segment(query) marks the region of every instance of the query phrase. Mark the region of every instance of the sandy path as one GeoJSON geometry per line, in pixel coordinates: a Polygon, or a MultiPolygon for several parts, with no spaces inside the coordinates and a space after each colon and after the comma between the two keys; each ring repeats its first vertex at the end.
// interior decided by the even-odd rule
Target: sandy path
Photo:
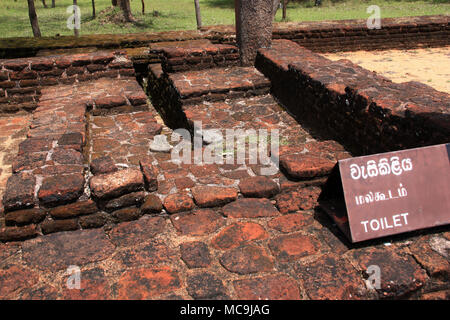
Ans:
{"type": "Polygon", "coordinates": [[[347,59],[369,70],[374,71],[396,82],[418,81],[428,85],[440,91],[450,93],[450,46],[438,48],[429,48],[406,50],[368,51],[363,51],[347,52],[324,54],[325,57],[332,60],[347,59]]]}

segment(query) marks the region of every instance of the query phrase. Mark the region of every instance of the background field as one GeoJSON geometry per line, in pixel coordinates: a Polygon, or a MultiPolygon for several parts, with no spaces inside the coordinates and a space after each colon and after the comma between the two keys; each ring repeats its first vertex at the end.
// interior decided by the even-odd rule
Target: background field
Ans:
{"type": "MultiPolygon", "coordinates": [[[[96,0],[97,19],[92,19],[92,13],[91,0],[78,0],[78,4],[81,8],[82,21],[80,34],[88,34],[129,33],[189,29],[196,29],[196,24],[194,6],[194,0],[145,0],[146,8],[146,15],[141,14],[141,0],[131,0],[132,12],[138,22],[133,24],[121,22],[117,17],[117,13],[111,7],[111,0],[96,0]]],[[[323,0],[322,7],[314,7],[314,0],[304,0],[300,2],[291,2],[288,6],[288,21],[306,21],[366,18],[370,15],[366,11],[369,5],[380,5],[382,17],[416,16],[421,15],[450,14],[450,0],[424,0],[420,1],[408,0],[369,0],[365,1],[349,0],[323,0]]],[[[0,38],[26,36],[32,36],[28,15],[27,4],[25,0],[0,0],[0,38]]],[[[43,36],[68,35],[74,33],[66,27],[66,22],[70,15],[65,9],[72,4],[72,0],[56,0],[56,8],[50,8],[51,0],[46,1],[49,8],[43,8],[41,0],[36,0],[36,7],[41,30],[43,36]]],[[[234,0],[200,0],[202,15],[203,25],[234,24],[234,0]]],[[[279,10],[275,21],[281,21],[281,10],[279,10]]]]}

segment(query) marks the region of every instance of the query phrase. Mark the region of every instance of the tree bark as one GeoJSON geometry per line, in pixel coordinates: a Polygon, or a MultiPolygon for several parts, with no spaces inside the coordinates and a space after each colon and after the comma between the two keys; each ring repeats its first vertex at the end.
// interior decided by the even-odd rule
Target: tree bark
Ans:
{"type": "Polygon", "coordinates": [[[47,7],[45,0],[42,0],[42,1],[44,8],[48,8],[47,7]]]}
{"type": "Polygon", "coordinates": [[[34,0],[27,0],[28,4],[29,13],[29,17],[33,33],[34,37],[41,37],[41,34],[38,22],[38,18],[36,12],[34,4],[34,0]]]}
{"type": "Polygon", "coordinates": [[[141,0],[142,8],[142,14],[145,15],[145,1],[143,0],[141,0]]]}
{"type": "MultiPolygon", "coordinates": [[[[76,9],[76,7],[74,7],[74,15],[75,25],[74,30],[74,34],[77,38],[79,35],[79,29],[77,28],[77,24],[76,22],[78,18],[78,13],[76,9]]],[[[76,6],[77,6],[77,0],[73,0],[73,5],[76,6]]]]}
{"type": "Polygon", "coordinates": [[[122,10],[124,17],[127,22],[133,22],[135,21],[131,13],[130,2],[130,0],[120,0],[120,6],[122,10]]]}
{"type": "Polygon", "coordinates": [[[112,0],[112,6],[117,6],[118,4],[118,0],[112,0]]]}
{"type": "Polygon", "coordinates": [[[273,7],[273,0],[235,0],[236,32],[236,40],[239,48],[240,60],[242,66],[247,66],[254,65],[255,58],[258,49],[271,47],[272,41],[273,7]]]}
{"type": "Polygon", "coordinates": [[[55,0],[52,0],[51,8],[55,8],[56,7],[55,0]]]}
{"type": "Polygon", "coordinates": [[[92,0],[92,11],[93,9],[92,13],[94,19],[96,17],[96,13],[95,0],[92,0]]]}
{"type": "Polygon", "coordinates": [[[202,26],[201,14],[200,9],[199,0],[194,0],[195,6],[196,17],[197,25],[197,29],[200,29],[202,26]]]}

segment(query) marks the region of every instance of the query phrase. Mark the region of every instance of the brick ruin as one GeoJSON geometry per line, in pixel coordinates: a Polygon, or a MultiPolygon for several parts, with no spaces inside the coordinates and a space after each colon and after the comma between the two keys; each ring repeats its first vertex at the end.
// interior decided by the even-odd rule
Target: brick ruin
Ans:
{"type": "Polygon", "coordinates": [[[69,292],[38,287],[34,268],[49,273],[65,268],[64,261],[86,265],[109,259],[115,265],[128,267],[125,255],[140,257],[144,264],[157,265],[156,269],[133,269],[123,272],[116,290],[99,278],[112,276],[99,265],[101,276],[93,272],[89,281],[100,285],[105,296],[112,298],[194,298],[299,299],[448,298],[449,257],[448,246],[450,235],[447,227],[392,238],[391,247],[377,240],[361,245],[349,244],[318,206],[317,198],[336,161],[347,157],[450,142],[450,96],[416,81],[398,84],[345,60],[332,62],[317,53],[338,50],[404,48],[448,45],[450,21],[447,16],[384,19],[382,30],[367,30],[359,21],[275,25],[273,47],[258,50],[255,66],[240,67],[238,51],[230,27],[222,26],[187,32],[118,36],[100,40],[94,37],[80,37],[78,49],[66,39],[51,44],[45,39],[12,49],[16,40],[0,40],[0,50],[7,59],[0,60],[0,113],[3,117],[26,115],[29,119],[23,127],[26,133],[11,161],[11,172],[3,193],[0,226],[0,263],[12,256],[19,246],[24,263],[3,271],[16,278],[24,277],[33,291],[6,286],[0,297],[32,297],[43,290],[50,296],[72,298],[69,292]],[[185,128],[193,135],[195,121],[201,121],[204,129],[278,129],[280,133],[279,157],[280,171],[270,175],[262,175],[262,164],[188,164],[171,161],[170,151],[151,147],[156,136],[165,136],[170,143],[174,129],[185,128]],[[390,271],[379,290],[368,290],[364,284],[367,266],[377,264],[390,271]],[[134,292],[136,282],[152,279],[157,282],[169,278],[171,283],[157,286],[153,292],[134,292]],[[150,250],[155,255],[143,254],[149,247],[140,244],[155,238],[150,250]],[[204,273],[191,272],[205,267],[204,273]],[[69,248],[77,253],[69,257],[69,248]]]}

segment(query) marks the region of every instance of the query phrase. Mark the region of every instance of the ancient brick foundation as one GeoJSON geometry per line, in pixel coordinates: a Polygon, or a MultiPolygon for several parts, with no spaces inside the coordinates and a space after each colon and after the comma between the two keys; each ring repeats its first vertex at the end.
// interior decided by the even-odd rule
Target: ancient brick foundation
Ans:
{"type": "Polygon", "coordinates": [[[257,68],[271,79],[273,93],[291,113],[304,123],[339,141],[348,147],[356,154],[369,154],[444,143],[449,142],[450,132],[450,102],[448,94],[437,91],[423,83],[411,82],[398,84],[354,64],[347,60],[331,61],[293,43],[285,40],[274,41],[273,48],[260,50],[256,63],[257,68]]]}
{"type": "Polygon", "coordinates": [[[43,87],[51,86],[61,84],[71,84],[98,79],[104,77],[112,78],[129,77],[134,77],[135,73],[132,63],[119,52],[99,52],[66,56],[35,57],[19,59],[0,60],[0,113],[14,113],[22,111],[29,112],[36,108],[43,87]]]}

